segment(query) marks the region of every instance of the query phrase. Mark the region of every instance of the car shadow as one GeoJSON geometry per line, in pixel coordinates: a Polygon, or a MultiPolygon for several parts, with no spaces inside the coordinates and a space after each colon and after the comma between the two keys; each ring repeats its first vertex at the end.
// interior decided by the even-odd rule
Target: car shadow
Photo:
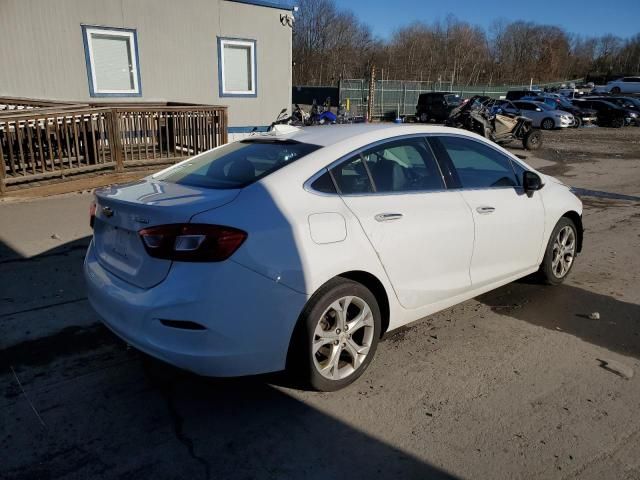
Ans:
{"type": "Polygon", "coordinates": [[[478,297],[477,300],[492,308],[496,312],[549,329],[569,333],[591,343],[622,354],[640,358],[640,305],[621,301],[610,295],[599,294],[573,285],[543,286],[529,277],[520,281],[510,284],[478,297]]]}
{"type": "MultiPolygon", "coordinates": [[[[451,474],[369,433],[367,425],[343,421],[287,393],[285,386],[297,386],[287,377],[279,374],[233,379],[209,379],[182,371],[129,348],[103,325],[87,302],[82,279],[82,257],[90,238],[84,237],[26,259],[0,240],[0,282],[4,307],[0,311],[0,329],[16,340],[0,345],[0,448],[3,452],[0,473],[1,478],[108,478],[301,479],[352,478],[455,479],[451,474]]],[[[304,394],[323,397],[331,394],[304,394]]]]}

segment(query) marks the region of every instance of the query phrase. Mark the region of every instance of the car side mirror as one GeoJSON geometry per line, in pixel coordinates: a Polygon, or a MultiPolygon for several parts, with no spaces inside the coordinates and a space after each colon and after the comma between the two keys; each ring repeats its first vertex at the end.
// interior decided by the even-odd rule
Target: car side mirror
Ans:
{"type": "Polygon", "coordinates": [[[538,107],[536,109],[537,112],[542,112],[542,109],[538,107]]]}
{"type": "Polygon", "coordinates": [[[523,187],[525,192],[530,193],[541,189],[544,185],[541,178],[537,173],[529,171],[525,171],[523,174],[523,187]]]}

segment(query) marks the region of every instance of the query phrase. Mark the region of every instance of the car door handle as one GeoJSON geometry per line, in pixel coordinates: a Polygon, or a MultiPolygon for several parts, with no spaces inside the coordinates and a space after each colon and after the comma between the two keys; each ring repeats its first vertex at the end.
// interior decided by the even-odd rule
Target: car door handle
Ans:
{"type": "Polygon", "coordinates": [[[476,211],[481,214],[486,214],[493,213],[495,210],[495,208],[490,206],[479,206],[481,207],[477,207],[476,211]]]}
{"type": "Polygon", "coordinates": [[[381,213],[374,216],[375,220],[379,222],[384,222],[398,220],[402,218],[404,214],[398,213],[381,213]]]}

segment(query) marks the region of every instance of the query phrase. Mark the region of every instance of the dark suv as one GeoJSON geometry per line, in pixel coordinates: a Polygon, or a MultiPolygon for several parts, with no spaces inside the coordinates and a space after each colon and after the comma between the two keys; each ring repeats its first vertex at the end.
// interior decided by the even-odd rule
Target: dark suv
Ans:
{"type": "Polygon", "coordinates": [[[416,118],[422,122],[427,122],[433,119],[437,121],[443,121],[448,119],[451,111],[460,105],[461,99],[459,95],[448,92],[430,92],[419,95],[418,104],[416,107],[416,118]]]}
{"type": "Polygon", "coordinates": [[[620,128],[624,126],[628,123],[628,115],[626,110],[608,101],[597,99],[586,99],[584,100],[573,100],[572,104],[580,108],[589,108],[597,111],[598,125],[601,126],[620,128]]]}

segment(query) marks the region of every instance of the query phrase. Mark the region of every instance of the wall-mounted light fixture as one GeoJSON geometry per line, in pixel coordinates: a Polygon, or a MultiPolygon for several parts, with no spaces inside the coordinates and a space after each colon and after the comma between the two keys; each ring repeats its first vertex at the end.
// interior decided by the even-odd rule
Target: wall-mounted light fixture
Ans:
{"type": "Polygon", "coordinates": [[[280,21],[283,26],[287,26],[291,28],[293,28],[294,23],[295,19],[293,15],[285,14],[280,14],[280,21]]]}

